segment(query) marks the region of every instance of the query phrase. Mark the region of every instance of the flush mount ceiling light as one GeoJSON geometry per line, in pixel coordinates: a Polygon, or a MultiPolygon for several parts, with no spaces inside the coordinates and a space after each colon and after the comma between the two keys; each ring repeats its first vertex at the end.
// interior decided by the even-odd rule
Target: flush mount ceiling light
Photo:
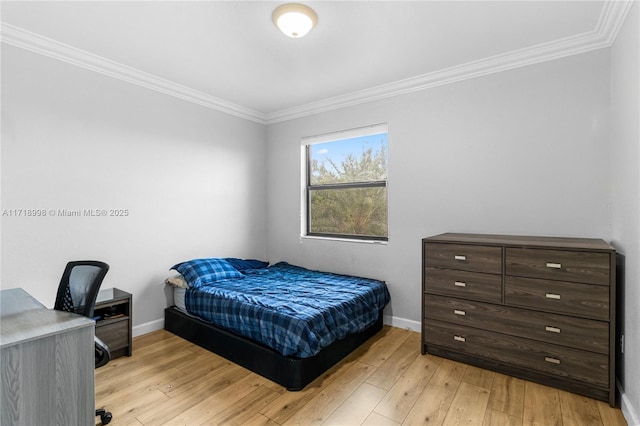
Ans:
{"type": "Polygon", "coordinates": [[[298,38],[302,37],[315,27],[318,19],[316,13],[309,7],[302,4],[290,3],[281,5],[274,10],[272,17],[274,24],[286,35],[292,38],[298,38]]]}

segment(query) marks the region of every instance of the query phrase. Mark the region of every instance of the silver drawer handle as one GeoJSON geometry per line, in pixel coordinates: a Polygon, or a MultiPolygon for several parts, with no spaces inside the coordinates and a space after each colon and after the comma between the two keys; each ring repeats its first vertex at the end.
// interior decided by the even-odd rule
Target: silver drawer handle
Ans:
{"type": "Polygon", "coordinates": [[[455,315],[465,316],[466,314],[466,312],[462,310],[459,310],[455,309],[454,312],[455,315]]]}
{"type": "Polygon", "coordinates": [[[560,300],[561,298],[562,297],[558,294],[548,293],[546,293],[546,298],[551,299],[560,300]]]}
{"type": "Polygon", "coordinates": [[[551,363],[555,364],[559,364],[562,362],[559,359],[550,357],[545,357],[545,361],[551,363]]]}
{"type": "Polygon", "coordinates": [[[461,336],[454,335],[454,340],[461,342],[466,342],[466,338],[461,336]]]}
{"type": "Polygon", "coordinates": [[[548,326],[546,326],[545,329],[546,331],[556,333],[560,333],[561,331],[561,329],[556,327],[548,326]]]}
{"type": "Polygon", "coordinates": [[[466,287],[466,282],[456,281],[454,283],[455,286],[460,287],[466,287]]]}
{"type": "Polygon", "coordinates": [[[547,262],[546,265],[547,268],[560,269],[562,268],[562,265],[559,263],[557,263],[547,262]]]}
{"type": "Polygon", "coordinates": [[[454,258],[455,260],[464,261],[466,260],[466,256],[462,255],[455,255],[454,258]]]}

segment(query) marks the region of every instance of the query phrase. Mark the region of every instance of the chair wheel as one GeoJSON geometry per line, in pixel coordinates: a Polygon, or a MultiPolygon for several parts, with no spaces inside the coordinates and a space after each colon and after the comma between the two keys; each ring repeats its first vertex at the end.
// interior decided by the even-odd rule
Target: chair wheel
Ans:
{"type": "Polygon", "coordinates": [[[100,416],[102,426],[103,425],[107,425],[112,419],[112,413],[107,411],[103,408],[99,409],[95,409],[95,416],[100,416]]]}
{"type": "Polygon", "coordinates": [[[112,419],[112,413],[110,412],[105,412],[105,413],[100,415],[100,417],[102,425],[106,425],[109,424],[112,419]]]}

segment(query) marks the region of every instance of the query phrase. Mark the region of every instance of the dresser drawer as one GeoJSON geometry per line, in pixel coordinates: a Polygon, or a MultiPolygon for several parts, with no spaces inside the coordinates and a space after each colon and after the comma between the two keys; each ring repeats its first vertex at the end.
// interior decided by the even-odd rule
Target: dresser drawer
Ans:
{"type": "Polygon", "coordinates": [[[425,272],[425,288],[427,292],[485,301],[500,303],[502,299],[502,277],[498,275],[426,267],[425,272]]]}
{"type": "Polygon", "coordinates": [[[607,322],[541,312],[505,306],[432,295],[427,295],[425,302],[425,319],[431,319],[488,330],[550,343],[604,354],[608,354],[609,348],[609,326],[607,322]]]}
{"type": "Polygon", "coordinates": [[[571,251],[518,248],[506,247],[506,274],[518,276],[585,283],[608,286],[610,281],[610,258],[608,253],[571,251]]]}
{"type": "Polygon", "coordinates": [[[554,345],[527,339],[487,331],[435,321],[431,321],[423,326],[427,344],[436,345],[460,352],[502,362],[508,364],[531,369],[560,377],[570,378],[594,385],[604,387],[608,386],[608,356],[554,345]]]}
{"type": "Polygon", "coordinates": [[[575,283],[516,277],[505,277],[505,304],[541,310],[545,310],[567,314],[607,320],[609,319],[609,288],[601,286],[575,283]]]}
{"type": "Polygon", "coordinates": [[[428,267],[434,267],[478,272],[498,274],[502,274],[502,247],[497,247],[459,244],[425,243],[425,265],[428,267]]]}

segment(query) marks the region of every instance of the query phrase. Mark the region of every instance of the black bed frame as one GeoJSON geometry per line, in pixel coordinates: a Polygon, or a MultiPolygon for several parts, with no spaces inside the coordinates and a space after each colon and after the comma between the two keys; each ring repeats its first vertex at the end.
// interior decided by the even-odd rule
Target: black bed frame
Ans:
{"type": "Polygon", "coordinates": [[[383,328],[383,316],[381,311],[376,322],[364,331],[349,335],[344,338],[333,343],[312,357],[308,358],[287,357],[266,346],[186,314],[174,307],[165,308],[165,329],[195,344],[213,352],[283,386],[290,391],[299,391],[383,328]]]}

